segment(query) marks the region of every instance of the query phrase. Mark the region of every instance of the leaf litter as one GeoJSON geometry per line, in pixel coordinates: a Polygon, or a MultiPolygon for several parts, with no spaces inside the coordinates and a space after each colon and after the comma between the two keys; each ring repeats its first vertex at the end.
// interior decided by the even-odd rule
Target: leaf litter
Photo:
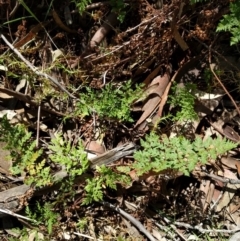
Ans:
{"type": "MultiPolygon", "coordinates": [[[[44,157],[55,178],[63,181],[68,175],[64,168],[49,161],[49,141],[59,133],[63,135],[63,140],[74,146],[82,142],[86,152],[95,156],[88,172],[73,182],[74,195],[65,193],[65,202],[58,200],[59,185],[55,183],[51,186],[38,189],[25,185],[19,177],[12,177],[10,167],[6,163],[6,153],[1,145],[0,170],[0,196],[10,196],[0,204],[1,208],[8,209],[16,213],[28,206],[50,202],[55,203],[54,208],[60,215],[50,240],[200,240],[228,238],[239,229],[239,150],[237,146],[228,153],[195,168],[188,177],[179,172],[169,169],[159,172],[150,171],[139,177],[134,169],[129,171],[128,176],[132,181],[127,186],[118,181],[116,191],[103,185],[104,202],[95,202],[88,206],[81,206],[87,177],[99,178],[98,165],[104,163],[117,172],[117,166],[132,167],[134,152],[139,149],[140,140],[151,131],[157,132],[160,137],[183,136],[193,141],[197,136],[203,139],[222,137],[239,144],[239,125],[236,106],[237,92],[231,92],[235,102],[228,98],[219,81],[214,75],[207,56],[210,50],[205,47],[215,42],[212,51],[216,67],[221,69],[217,73],[228,91],[236,87],[234,80],[236,73],[231,69],[232,81],[224,81],[228,71],[221,73],[222,59],[232,54],[233,49],[224,45],[220,38],[213,39],[212,33],[219,18],[215,5],[212,1],[194,6],[188,5],[185,9],[180,1],[140,1],[126,2],[130,7],[123,22],[119,22],[117,14],[111,11],[111,4],[93,3],[88,5],[85,12],[79,14],[74,3],[53,2],[53,8],[43,1],[42,5],[33,6],[29,0],[19,5],[16,0],[16,9],[8,15],[8,8],[13,10],[10,3],[0,3],[2,9],[0,15],[8,23],[1,33],[13,44],[9,48],[2,40],[0,47],[1,56],[0,61],[1,80],[0,93],[1,117],[6,114],[13,125],[24,124],[44,150],[44,157]],[[89,87],[100,93],[106,85],[111,84],[117,90],[121,91],[121,87],[128,79],[132,80],[132,89],[137,84],[142,84],[143,96],[135,99],[130,107],[132,122],[122,122],[116,119],[98,115],[91,103],[86,104],[80,97],[88,92],[89,87]],[[196,120],[187,122],[175,121],[167,116],[175,116],[181,106],[172,106],[169,100],[174,82],[183,85],[194,83],[197,88],[194,107],[198,116],[196,120]],[[32,65],[29,70],[13,51],[15,48],[32,65]],[[35,17],[31,19],[21,13],[25,6],[29,6],[35,17]],[[81,114],[75,112],[78,100],[82,108],[81,114]]],[[[3,215],[2,227],[1,238],[15,237],[19,240],[28,237],[29,240],[44,240],[48,237],[47,224],[40,222],[39,230],[35,232],[36,224],[27,222],[18,217],[18,221],[3,215]],[[24,226],[27,233],[14,234],[12,230],[24,226]]],[[[227,8],[224,1],[219,1],[221,17],[227,8]]],[[[30,173],[21,173],[22,177],[26,176],[30,173]]],[[[237,64],[231,60],[231,66],[237,64]]],[[[117,105],[112,105],[116,111],[117,105]]]]}

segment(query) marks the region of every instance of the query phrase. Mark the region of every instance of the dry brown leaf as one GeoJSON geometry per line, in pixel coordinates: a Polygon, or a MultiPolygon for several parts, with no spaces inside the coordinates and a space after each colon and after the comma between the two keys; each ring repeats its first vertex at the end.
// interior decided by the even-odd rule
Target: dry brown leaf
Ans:
{"type": "Polygon", "coordinates": [[[146,86],[148,86],[151,80],[156,77],[156,76],[159,72],[162,66],[160,65],[154,69],[146,78],[143,82],[146,86]]]}
{"type": "MultiPolygon", "coordinates": [[[[150,95],[155,93],[156,89],[159,85],[159,83],[155,83],[157,84],[150,85],[144,92],[143,97],[140,98],[134,102],[134,105],[138,104],[138,103],[142,102],[147,99],[150,95]]],[[[134,110],[134,107],[133,108],[134,110]]]]}
{"type": "Polygon", "coordinates": [[[223,128],[223,132],[224,136],[231,140],[235,142],[239,142],[240,141],[240,137],[236,131],[231,127],[227,125],[223,128]]]}
{"type": "MultiPolygon", "coordinates": [[[[231,236],[228,240],[229,241],[240,241],[240,232],[237,232],[231,236]]],[[[237,228],[240,226],[235,227],[237,228]]]]}
{"type": "Polygon", "coordinates": [[[128,202],[128,201],[125,200],[123,201],[125,206],[129,209],[127,210],[136,211],[137,210],[137,206],[133,203],[128,202]]]}
{"type": "Polygon", "coordinates": [[[43,240],[44,240],[44,235],[41,233],[35,230],[32,230],[28,232],[29,234],[28,241],[43,240]]]}
{"type": "Polygon", "coordinates": [[[210,183],[210,185],[208,189],[207,198],[206,196],[205,204],[203,210],[204,213],[210,204],[212,200],[214,194],[215,186],[213,183],[210,183]]]}
{"type": "Polygon", "coordinates": [[[213,128],[219,132],[220,134],[224,136],[230,140],[234,142],[239,142],[240,140],[240,136],[229,126],[227,126],[223,128],[223,127],[225,123],[222,119],[219,119],[219,120],[215,122],[210,122],[209,120],[209,122],[213,128]]]}
{"type": "Polygon", "coordinates": [[[152,82],[150,86],[152,85],[156,85],[155,92],[154,90],[142,108],[143,112],[142,116],[140,118],[137,122],[135,126],[136,128],[137,126],[139,130],[143,130],[146,126],[146,123],[142,123],[158,108],[158,106],[161,100],[161,96],[162,96],[165,90],[169,83],[170,79],[170,78],[168,74],[164,74],[161,78],[161,76],[157,76],[152,82]],[[159,83],[158,84],[158,85],[155,84],[159,83]]]}
{"type": "Polygon", "coordinates": [[[237,180],[238,179],[235,174],[231,171],[227,169],[224,169],[224,172],[220,171],[218,171],[218,175],[220,176],[224,176],[222,177],[226,178],[234,180],[237,180]]]}
{"type": "Polygon", "coordinates": [[[236,163],[236,165],[238,176],[240,175],[240,164],[238,163],[236,163]]]}
{"type": "Polygon", "coordinates": [[[153,228],[152,229],[152,233],[155,238],[159,241],[165,241],[166,239],[162,237],[159,231],[160,230],[157,230],[153,228]]]}
{"type": "Polygon", "coordinates": [[[226,190],[232,190],[230,191],[225,191],[221,199],[217,205],[216,210],[216,212],[218,212],[222,211],[222,209],[228,206],[236,192],[240,187],[240,184],[229,184],[229,182],[226,186],[226,190]]]}
{"type": "Polygon", "coordinates": [[[21,40],[14,44],[15,49],[16,48],[20,48],[21,47],[30,41],[37,35],[39,31],[45,28],[45,26],[49,24],[51,22],[47,22],[43,23],[40,23],[33,27],[28,34],[21,39],[21,40]]]}
{"type": "Polygon", "coordinates": [[[219,102],[215,100],[211,101],[211,99],[209,102],[205,102],[197,99],[195,100],[194,109],[196,113],[197,113],[199,117],[203,117],[207,115],[211,115],[216,106],[220,103],[219,102]],[[209,109],[208,104],[210,103],[212,104],[210,105],[215,107],[211,109],[211,106],[209,109]],[[218,102],[217,103],[217,104],[214,103],[218,102]]]}
{"type": "Polygon", "coordinates": [[[218,181],[215,182],[215,187],[212,199],[213,202],[216,202],[219,198],[219,197],[221,194],[221,190],[223,186],[223,183],[218,181]]]}
{"type": "Polygon", "coordinates": [[[220,161],[223,165],[227,167],[232,169],[236,169],[237,168],[235,167],[240,165],[240,160],[237,159],[232,157],[222,157],[220,161]]]}
{"type": "Polygon", "coordinates": [[[97,141],[91,141],[85,144],[85,148],[89,151],[90,151],[96,154],[97,155],[103,154],[105,151],[105,147],[97,141]]]}
{"type": "MultiPolygon", "coordinates": [[[[230,203],[235,194],[240,187],[240,184],[233,184],[227,183],[225,190],[225,191],[222,197],[218,203],[216,207],[216,212],[218,212],[222,211],[223,208],[227,207],[230,203]]],[[[227,178],[234,179],[232,180],[236,180],[238,179],[234,173],[233,173],[229,170],[224,170],[223,176],[227,178]]]]}

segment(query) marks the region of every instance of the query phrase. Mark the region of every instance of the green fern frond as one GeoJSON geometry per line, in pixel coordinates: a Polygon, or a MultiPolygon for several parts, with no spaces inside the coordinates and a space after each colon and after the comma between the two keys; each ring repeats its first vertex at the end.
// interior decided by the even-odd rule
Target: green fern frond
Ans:
{"type": "Polygon", "coordinates": [[[51,178],[50,171],[49,167],[45,167],[45,160],[41,160],[42,153],[42,149],[36,149],[36,141],[31,139],[31,133],[27,131],[24,125],[18,124],[14,126],[9,123],[5,115],[0,121],[0,129],[1,135],[0,140],[6,142],[6,149],[10,151],[10,156],[12,160],[13,164],[11,170],[14,175],[17,175],[25,172],[29,175],[25,178],[24,182],[29,185],[34,183],[36,187],[37,186],[43,186],[47,185],[51,183],[51,178]]]}
{"type": "Polygon", "coordinates": [[[200,137],[196,137],[195,141],[192,142],[187,139],[183,137],[177,137],[169,138],[165,137],[161,139],[153,132],[146,136],[146,140],[141,140],[141,145],[144,149],[136,151],[134,155],[135,161],[131,167],[136,170],[138,175],[140,176],[151,171],[158,172],[169,169],[172,170],[176,170],[182,172],[186,175],[189,175],[194,169],[197,164],[205,164],[211,160],[216,160],[219,155],[222,155],[233,148],[234,148],[238,145],[222,138],[213,139],[209,138],[203,141],[200,137]]]}
{"type": "Polygon", "coordinates": [[[223,16],[223,19],[221,19],[216,30],[217,32],[222,31],[228,31],[230,32],[232,36],[230,41],[230,45],[232,45],[236,44],[240,42],[240,3],[239,1],[235,1],[237,2],[230,3],[230,13],[226,15],[223,16]]]}

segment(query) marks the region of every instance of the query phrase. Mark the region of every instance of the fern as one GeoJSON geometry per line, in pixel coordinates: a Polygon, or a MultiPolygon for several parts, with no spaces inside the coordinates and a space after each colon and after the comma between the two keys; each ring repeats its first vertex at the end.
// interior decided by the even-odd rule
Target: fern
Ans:
{"type": "Polygon", "coordinates": [[[105,185],[110,188],[116,190],[117,188],[116,183],[120,183],[124,185],[128,185],[130,183],[130,179],[126,176],[122,174],[117,173],[110,168],[105,166],[105,165],[100,166],[102,167],[97,167],[97,171],[101,177],[102,180],[101,180],[104,184],[105,185]]]}
{"type": "Polygon", "coordinates": [[[138,98],[142,95],[142,91],[141,86],[136,86],[135,91],[131,86],[131,81],[129,81],[125,84],[118,88],[111,84],[107,84],[103,89],[99,90],[94,90],[90,88],[87,88],[87,93],[81,95],[81,101],[77,105],[77,110],[75,114],[82,116],[90,114],[91,110],[86,106],[91,106],[93,110],[97,113],[100,118],[106,118],[114,120],[124,121],[128,121],[130,122],[134,120],[130,117],[131,111],[130,107],[134,100],[138,98]],[[81,104],[84,102],[86,105],[81,104]]]}
{"type": "Polygon", "coordinates": [[[178,108],[179,110],[176,114],[176,115],[173,119],[173,120],[178,121],[185,121],[194,120],[198,119],[198,116],[194,109],[195,96],[193,94],[196,87],[194,84],[189,84],[188,82],[183,88],[176,85],[175,84],[172,88],[173,94],[172,93],[169,97],[169,101],[173,106],[178,108]]]}
{"type": "Polygon", "coordinates": [[[26,211],[27,216],[31,219],[35,220],[35,224],[38,225],[42,224],[46,226],[48,231],[48,234],[52,234],[53,228],[59,216],[59,214],[52,211],[53,209],[52,204],[46,202],[42,207],[38,201],[37,204],[34,208],[34,211],[33,211],[27,206],[25,211],[26,211]]]}
{"type": "Polygon", "coordinates": [[[50,172],[50,168],[45,166],[45,160],[41,158],[42,154],[42,149],[36,149],[36,142],[31,139],[31,133],[27,131],[24,125],[19,124],[13,127],[8,121],[5,115],[0,121],[0,130],[1,134],[0,141],[6,142],[6,145],[5,149],[9,150],[11,159],[12,159],[13,165],[11,169],[12,173],[16,175],[21,174],[25,171],[28,175],[24,181],[27,184],[35,184],[35,186],[43,186],[48,185],[52,182],[50,172]]]}
{"type": "Polygon", "coordinates": [[[218,32],[221,31],[229,31],[232,35],[230,42],[230,45],[232,45],[236,44],[240,42],[240,2],[238,1],[230,3],[230,13],[226,15],[223,16],[223,18],[219,23],[216,31],[218,32]]]}
{"type": "Polygon", "coordinates": [[[74,2],[75,4],[78,9],[80,14],[82,14],[85,10],[87,5],[88,5],[93,1],[91,0],[72,0],[73,4],[74,2]]]}
{"type": "Polygon", "coordinates": [[[216,160],[218,156],[223,154],[237,146],[237,144],[231,142],[221,138],[213,139],[210,138],[204,141],[198,136],[195,141],[191,142],[183,137],[174,137],[170,139],[165,137],[160,140],[156,134],[152,132],[150,135],[146,136],[146,140],[141,140],[141,145],[143,149],[135,152],[134,157],[136,161],[133,163],[132,167],[136,170],[138,175],[140,176],[151,171],[158,172],[169,169],[172,170],[176,170],[182,172],[188,176],[194,169],[197,164],[205,164],[211,160],[216,160]]]}
{"type": "Polygon", "coordinates": [[[49,144],[49,149],[53,151],[53,153],[49,156],[51,160],[55,163],[60,165],[63,166],[68,173],[70,177],[74,178],[78,175],[85,173],[89,166],[89,160],[88,162],[86,151],[85,153],[84,148],[81,143],[80,141],[78,147],[71,146],[70,142],[65,142],[60,135],[57,135],[55,139],[52,140],[50,146],[49,144]]]}
{"type": "Polygon", "coordinates": [[[103,199],[102,183],[99,177],[98,178],[90,180],[91,179],[87,179],[87,184],[84,189],[85,189],[86,193],[86,195],[82,203],[82,205],[87,205],[93,202],[94,201],[99,201],[103,199]]]}
{"type": "Polygon", "coordinates": [[[128,185],[130,182],[130,178],[124,174],[119,174],[115,172],[108,167],[107,167],[103,165],[101,167],[97,167],[96,170],[96,177],[92,179],[88,179],[87,181],[87,185],[85,187],[86,195],[84,199],[82,204],[84,205],[88,205],[90,203],[94,201],[101,201],[103,198],[103,191],[104,187],[108,187],[115,190],[117,189],[116,183],[120,183],[124,185],[128,185]]]}
{"type": "Polygon", "coordinates": [[[124,20],[126,15],[125,5],[126,7],[126,5],[123,0],[110,0],[110,3],[112,7],[112,11],[116,13],[118,17],[118,19],[120,22],[121,24],[124,20]]]}

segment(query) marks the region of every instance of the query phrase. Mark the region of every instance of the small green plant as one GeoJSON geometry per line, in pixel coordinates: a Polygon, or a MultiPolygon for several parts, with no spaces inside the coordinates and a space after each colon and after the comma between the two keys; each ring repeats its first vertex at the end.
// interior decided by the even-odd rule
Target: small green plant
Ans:
{"type": "Polygon", "coordinates": [[[124,20],[126,15],[125,4],[123,0],[110,0],[110,3],[112,7],[112,11],[116,13],[118,17],[118,19],[120,22],[121,24],[124,20]]]}
{"type": "MultiPolygon", "coordinates": [[[[64,180],[64,181],[60,178],[61,185],[59,194],[57,198],[57,202],[61,202],[65,203],[64,198],[65,193],[74,196],[75,194],[75,189],[73,188],[75,179],[76,177],[81,175],[87,171],[89,167],[89,162],[87,158],[87,155],[81,142],[79,142],[78,146],[72,146],[70,142],[65,142],[60,135],[56,135],[56,137],[50,142],[49,149],[53,152],[49,156],[50,160],[56,164],[62,167],[62,169],[66,171],[68,175],[64,180]]],[[[58,181],[55,177],[56,183],[58,181]]]]}
{"type": "Polygon", "coordinates": [[[49,184],[52,182],[50,174],[50,170],[49,167],[45,167],[45,160],[40,158],[42,154],[42,149],[36,149],[36,143],[31,137],[31,133],[27,131],[24,125],[18,124],[16,126],[12,126],[5,115],[0,121],[0,131],[1,135],[0,137],[0,141],[6,142],[6,149],[10,151],[10,158],[12,159],[13,165],[11,169],[12,173],[16,175],[21,174],[24,172],[28,173],[28,175],[25,179],[25,184],[33,184],[33,183],[37,186],[44,186],[49,184]]]}
{"type": "Polygon", "coordinates": [[[218,32],[221,31],[228,31],[230,32],[232,36],[230,41],[230,45],[232,45],[236,44],[240,42],[240,1],[230,2],[230,13],[226,15],[223,16],[223,18],[219,23],[216,31],[218,32]]]}
{"type": "Polygon", "coordinates": [[[80,230],[82,233],[85,229],[86,227],[87,229],[88,224],[88,220],[85,218],[83,218],[79,220],[76,224],[76,225],[80,230]]]}
{"type": "MultiPolygon", "coordinates": [[[[74,183],[75,177],[83,174],[87,171],[89,167],[89,163],[86,152],[85,153],[84,148],[80,143],[77,147],[71,146],[70,142],[66,143],[61,136],[56,136],[56,138],[52,140],[52,144],[49,145],[49,149],[54,152],[50,155],[50,159],[55,163],[59,164],[67,171],[68,175],[68,180],[63,183],[61,190],[65,192],[71,190],[74,183]]],[[[88,204],[94,201],[101,201],[103,198],[103,191],[104,187],[108,187],[112,189],[116,189],[116,182],[127,184],[130,180],[123,174],[119,174],[115,172],[106,166],[102,165],[101,167],[96,167],[95,177],[86,180],[87,183],[85,187],[86,195],[84,199],[82,204],[88,204]]]]}
{"type": "Polygon", "coordinates": [[[192,142],[187,139],[183,137],[176,137],[170,138],[164,137],[160,139],[158,135],[151,131],[150,135],[146,136],[146,140],[141,140],[141,146],[143,149],[135,152],[134,156],[135,160],[131,168],[135,169],[138,175],[140,176],[151,171],[155,172],[159,172],[165,170],[176,170],[181,172],[188,176],[194,169],[197,164],[203,165],[211,160],[216,160],[218,156],[223,154],[237,146],[237,144],[220,138],[214,139],[210,138],[203,141],[200,137],[196,137],[196,139],[192,142]]]}
{"type": "MultiPolygon", "coordinates": [[[[15,237],[8,237],[8,241],[20,241],[18,240],[25,241],[29,241],[29,229],[28,229],[25,227],[21,229],[19,228],[15,228],[11,229],[12,233],[12,235],[13,233],[15,237]]],[[[39,241],[43,239],[38,239],[37,235],[34,236],[36,237],[34,237],[36,241],[39,241]]]]}
{"type": "Polygon", "coordinates": [[[80,14],[82,14],[85,10],[87,6],[88,5],[93,1],[91,0],[72,0],[73,4],[74,2],[75,4],[78,9],[80,14]]]}
{"type": "Polygon", "coordinates": [[[124,174],[117,173],[112,170],[108,167],[107,167],[103,165],[99,167],[96,167],[97,176],[95,178],[91,179],[87,179],[87,184],[85,187],[86,195],[84,199],[82,205],[86,205],[94,201],[101,201],[103,198],[103,191],[104,187],[108,187],[115,190],[117,189],[116,183],[120,183],[126,185],[130,184],[130,178],[124,174]]]}
{"type": "MultiPolygon", "coordinates": [[[[223,16],[223,17],[218,24],[216,31],[217,32],[223,31],[228,32],[230,32],[232,36],[230,40],[230,45],[234,45],[239,43],[240,41],[240,2],[238,1],[233,1],[235,2],[230,2],[230,13],[227,14],[223,16]]],[[[208,0],[190,0],[190,3],[193,4],[200,2],[204,2],[208,0]]]]}
{"type": "Polygon", "coordinates": [[[89,162],[87,158],[87,155],[81,142],[80,141],[77,147],[71,145],[71,143],[69,142],[64,141],[60,135],[56,135],[56,138],[54,138],[48,148],[54,152],[49,156],[51,160],[55,163],[60,165],[61,166],[66,170],[68,174],[71,179],[74,179],[76,176],[81,175],[89,168],[89,162]]]}
{"type": "MultiPolygon", "coordinates": [[[[109,1],[112,8],[112,11],[116,13],[118,16],[118,20],[122,23],[124,21],[126,13],[125,6],[125,4],[123,0],[111,0],[109,1]]],[[[82,14],[86,9],[87,5],[91,4],[92,2],[92,0],[72,0],[73,4],[74,2],[75,4],[78,9],[80,14],[82,14]]]]}
{"type": "Polygon", "coordinates": [[[56,225],[57,220],[59,216],[59,214],[51,210],[53,210],[52,204],[46,202],[42,207],[39,202],[38,204],[37,202],[36,209],[35,207],[34,211],[30,210],[29,206],[26,207],[26,213],[28,217],[34,220],[36,225],[43,225],[47,227],[48,234],[51,235],[53,230],[54,224],[56,225]]]}
{"type": "Polygon", "coordinates": [[[178,121],[189,121],[198,119],[198,116],[194,109],[195,96],[193,94],[196,87],[194,84],[191,84],[187,83],[184,87],[179,87],[175,84],[172,88],[173,94],[172,93],[169,97],[169,101],[173,106],[178,108],[180,109],[176,114],[176,115],[173,119],[173,120],[178,121]]]}
{"type": "Polygon", "coordinates": [[[134,100],[138,99],[142,95],[142,91],[141,86],[136,86],[136,89],[134,91],[131,85],[131,81],[127,81],[126,83],[120,87],[115,87],[114,85],[110,84],[105,85],[103,89],[99,90],[94,90],[91,88],[87,88],[87,93],[81,93],[81,102],[77,103],[77,108],[76,115],[84,116],[89,114],[93,111],[101,118],[106,118],[119,121],[128,121],[130,122],[134,120],[130,117],[131,111],[130,107],[134,100]],[[90,105],[92,109],[88,108],[90,105]],[[85,106],[83,102],[87,104],[85,106]]]}

